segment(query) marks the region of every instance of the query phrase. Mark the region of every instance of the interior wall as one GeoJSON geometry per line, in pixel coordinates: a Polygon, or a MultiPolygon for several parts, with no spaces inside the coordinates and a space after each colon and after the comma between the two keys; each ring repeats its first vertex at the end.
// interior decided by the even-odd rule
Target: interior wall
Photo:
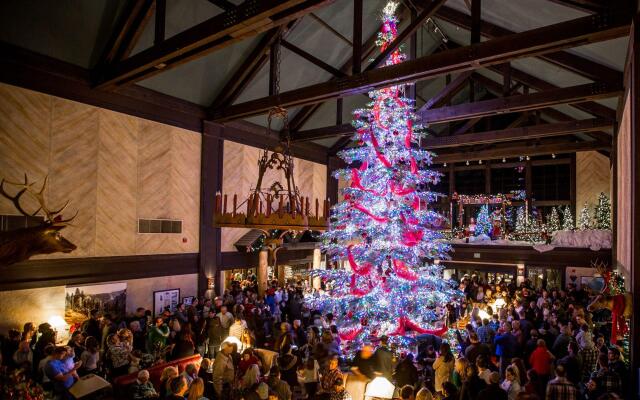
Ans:
{"type": "Polygon", "coordinates": [[[631,165],[633,154],[631,154],[631,115],[630,102],[631,96],[627,94],[619,129],[617,133],[616,147],[616,154],[617,170],[616,177],[617,181],[616,218],[616,263],[619,270],[625,277],[625,284],[630,291],[631,274],[632,230],[634,229],[632,220],[631,187],[631,180],[632,176],[631,165]]]}
{"type": "Polygon", "coordinates": [[[603,192],[611,198],[611,164],[609,158],[595,151],[590,151],[586,152],[580,152],[576,153],[576,206],[578,214],[585,202],[588,203],[593,215],[593,208],[597,205],[599,193],[603,192]]]}
{"type": "MultiPolygon", "coordinates": [[[[81,257],[199,252],[200,135],[190,131],[0,83],[0,177],[13,181],[21,181],[26,172],[31,181],[40,181],[48,174],[50,182],[44,197],[52,209],[69,200],[69,205],[63,216],[68,217],[79,211],[72,225],[62,231],[63,236],[79,247],[70,254],[54,254],[38,258],[81,257]],[[160,219],[178,219],[183,221],[183,234],[137,234],[137,218],[160,219]]],[[[0,214],[19,214],[10,201],[2,197],[0,201],[0,214]]],[[[28,210],[36,210],[35,204],[26,202],[28,210]]]]}
{"type": "MultiPolygon", "coordinates": [[[[3,317],[0,321],[0,333],[5,333],[11,328],[21,329],[25,322],[33,322],[37,324],[48,321],[52,316],[64,317],[65,299],[65,286],[56,286],[52,287],[9,291],[0,291],[0,313],[3,317]]],[[[180,275],[120,281],[127,283],[127,298],[126,303],[127,313],[133,313],[137,307],[153,309],[153,291],[179,288],[181,297],[197,295],[197,274],[180,275]]],[[[101,284],[106,282],[94,283],[101,284]]]]}
{"type": "MultiPolygon", "coordinates": [[[[262,154],[262,149],[233,142],[224,141],[224,162],[222,192],[228,195],[228,209],[232,207],[233,194],[238,194],[238,206],[242,203],[257,183],[258,175],[258,161],[262,154]]],[[[311,202],[317,199],[322,202],[326,197],[326,166],[321,164],[296,158],[294,158],[294,180],[302,196],[309,197],[311,202]]],[[[234,243],[246,233],[249,229],[237,228],[222,228],[222,251],[236,251],[234,243]]],[[[262,183],[263,188],[269,187],[276,181],[286,188],[286,180],[282,170],[267,170],[262,183]]],[[[246,203],[240,209],[246,213],[246,203]]]]}

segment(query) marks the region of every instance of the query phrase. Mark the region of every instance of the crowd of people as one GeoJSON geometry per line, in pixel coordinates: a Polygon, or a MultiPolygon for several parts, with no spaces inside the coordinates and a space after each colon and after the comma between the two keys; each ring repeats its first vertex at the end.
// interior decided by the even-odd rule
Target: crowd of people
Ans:
{"type": "Polygon", "coordinates": [[[259,298],[255,279],[233,282],[221,297],[195,299],[191,305],[179,304],[175,310],[153,317],[148,309],[138,308],[134,314],[121,321],[114,320],[109,314],[94,313],[73,332],[66,346],[57,346],[56,333],[48,324],[25,323],[23,331],[13,330],[2,340],[0,353],[3,369],[20,369],[60,398],[69,398],[69,388],[83,375],[97,374],[114,383],[119,376],[134,374],[136,378],[124,391],[129,399],[203,399],[288,400],[292,399],[351,400],[348,380],[366,382],[383,376],[397,387],[396,396],[403,400],[455,399],[466,400],[534,399],[559,400],[616,398],[624,394],[622,383],[629,375],[619,349],[607,346],[606,331],[586,309],[587,293],[571,287],[566,291],[533,290],[526,282],[517,288],[513,285],[486,285],[475,275],[461,279],[461,288],[467,297],[461,305],[448,307],[450,322],[464,320],[470,322],[450,340],[431,335],[418,335],[412,352],[397,348],[392,337],[373,338],[361,347],[352,359],[341,353],[341,340],[332,315],[306,308],[303,298],[305,289],[301,284],[280,287],[275,283],[259,298]],[[203,356],[200,365],[188,363],[181,374],[175,366],[165,367],[158,383],[152,383],[148,368],[163,362],[182,359],[196,354],[203,356]],[[493,305],[498,295],[505,305],[497,309],[493,305]]]}

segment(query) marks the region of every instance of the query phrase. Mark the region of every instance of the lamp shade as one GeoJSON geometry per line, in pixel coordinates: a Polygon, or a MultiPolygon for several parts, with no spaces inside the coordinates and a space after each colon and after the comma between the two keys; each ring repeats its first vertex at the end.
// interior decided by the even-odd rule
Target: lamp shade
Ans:
{"type": "Polygon", "coordinates": [[[395,386],[387,379],[383,377],[375,377],[371,382],[367,384],[365,394],[366,397],[374,397],[384,399],[392,399],[394,394],[395,386]]]}

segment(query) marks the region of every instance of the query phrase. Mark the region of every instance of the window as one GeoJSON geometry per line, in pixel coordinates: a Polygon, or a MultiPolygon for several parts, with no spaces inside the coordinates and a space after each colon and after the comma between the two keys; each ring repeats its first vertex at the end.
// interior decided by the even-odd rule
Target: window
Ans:
{"type": "Polygon", "coordinates": [[[480,169],[468,170],[455,171],[455,189],[458,194],[472,195],[477,194],[481,194],[485,192],[485,179],[486,177],[484,168],[480,169]]]}
{"type": "Polygon", "coordinates": [[[512,167],[508,168],[491,168],[491,189],[493,194],[501,193],[504,194],[517,190],[525,190],[525,171],[524,167],[512,167]]]}
{"type": "Polygon", "coordinates": [[[532,166],[532,192],[531,197],[536,200],[570,200],[570,189],[571,185],[570,164],[559,164],[555,165],[532,166]]]}

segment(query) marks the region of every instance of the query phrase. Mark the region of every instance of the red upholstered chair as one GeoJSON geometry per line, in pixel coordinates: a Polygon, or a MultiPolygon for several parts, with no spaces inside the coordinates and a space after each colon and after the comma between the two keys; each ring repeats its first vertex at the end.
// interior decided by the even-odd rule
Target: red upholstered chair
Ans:
{"type": "MultiPolygon", "coordinates": [[[[152,366],[148,369],[150,376],[150,380],[158,392],[160,387],[160,378],[164,368],[171,366],[176,366],[181,374],[184,371],[187,364],[194,363],[199,369],[202,359],[202,358],[199,354],[187,357],[152,366]]],[[[114,392],[117,397],[115,398],[126,398],[127,387],[137,379],[138,372],[131,374],[120,376],[115,379],[113,383],[114,392]]]]}

